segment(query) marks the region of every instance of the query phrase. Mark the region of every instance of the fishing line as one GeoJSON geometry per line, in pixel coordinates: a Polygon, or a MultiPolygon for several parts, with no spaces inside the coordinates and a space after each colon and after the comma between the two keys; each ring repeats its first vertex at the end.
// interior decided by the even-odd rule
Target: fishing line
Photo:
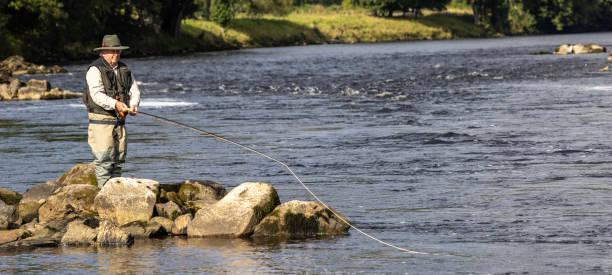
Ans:
{"type": "Polygon", "coordinates": [[[405,252],[413,254],[430,254],[428,253],[420,252],[407,249],[385,242],[367,233],[356,227],[333,210],[313,193],[302,181],[287,164],[254,149],[236,142],[212,133],[184,124],[158,116],[139,111],[138,113],[159,121],[183,128],[205,135],[224,141],[269,159],[285,167],[310,195],[335,215],[339,219],[347,225],[365,236],[386,246],[405,252]]]}

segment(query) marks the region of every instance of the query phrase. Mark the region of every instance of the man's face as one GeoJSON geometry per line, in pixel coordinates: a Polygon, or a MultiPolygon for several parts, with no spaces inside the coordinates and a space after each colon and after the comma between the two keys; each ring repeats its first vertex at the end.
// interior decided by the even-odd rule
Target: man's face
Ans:
{"type": "Polygon", "coordinates": [[[101,53],[102,57],[113,67],[116,65],[120,58],[121,51],[119,50],[102,50],[101,53]]]}

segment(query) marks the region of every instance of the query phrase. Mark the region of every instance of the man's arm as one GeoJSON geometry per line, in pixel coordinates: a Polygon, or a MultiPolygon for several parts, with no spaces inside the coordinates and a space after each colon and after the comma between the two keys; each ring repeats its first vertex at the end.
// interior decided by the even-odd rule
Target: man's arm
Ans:
{"type": "Polygon", "coordinates": [[[136,115],[138,111],[138,107],[140,102],[140,90],[132,73],[132,84],[129,91],[130,95],[130,108],[133,110],[129,113],[132,115],[136,115]]]}
{"type": "Polygon", "coordinates": [[[87,83],[89,90],[90,96],[94,103],[106,110],[113,110],[117,108],[117,100],[112,98],[108,96],[104,93],[104,87],[99,69],[93,66],[87,71],[86,78],[87,83]]]}

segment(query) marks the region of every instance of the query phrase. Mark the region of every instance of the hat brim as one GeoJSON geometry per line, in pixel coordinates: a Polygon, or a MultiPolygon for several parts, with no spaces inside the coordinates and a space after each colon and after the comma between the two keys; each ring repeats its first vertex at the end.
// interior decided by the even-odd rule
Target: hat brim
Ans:
{"type": "Polygon", "coordinates": [[[93,51],[111,50],[125,50],[131,48],[128,46],[117,46],[113,47],[101,47],[93,49],[93,51]]]}

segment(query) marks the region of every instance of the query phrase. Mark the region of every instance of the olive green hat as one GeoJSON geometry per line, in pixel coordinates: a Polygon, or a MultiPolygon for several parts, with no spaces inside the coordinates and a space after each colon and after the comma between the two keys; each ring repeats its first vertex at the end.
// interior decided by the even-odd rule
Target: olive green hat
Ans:
{"type": "Polygon", "coordinates": [[[129,46],[122,46],[118,36],[115,34],[111,34],[113,35],[105,35],[103,38],[102,43],[102,47],[96,48],[92,51],[111,50],[125,50],[129,48],[129,46]]]}

